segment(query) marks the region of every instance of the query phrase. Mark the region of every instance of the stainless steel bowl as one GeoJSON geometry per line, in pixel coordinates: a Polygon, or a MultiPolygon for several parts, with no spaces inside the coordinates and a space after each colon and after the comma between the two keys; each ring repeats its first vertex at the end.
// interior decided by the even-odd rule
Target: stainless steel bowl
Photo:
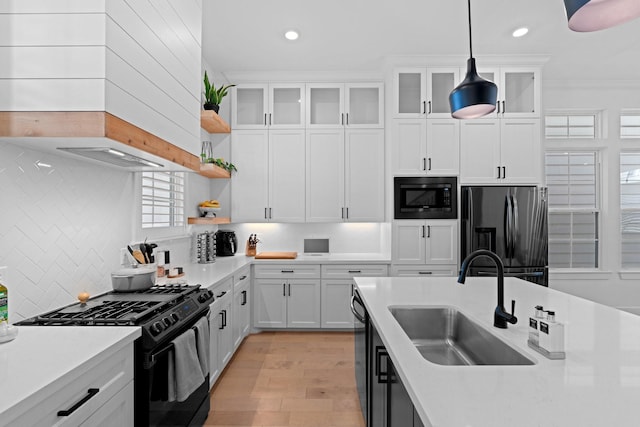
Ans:
{"type": "Polygon", "coordinates": [[[135,268],[124,268],[116,271],[111,274],[113,290],[119,292],[131,292],[149,289],[151,287],[155,284],[157,270],[155,265],[148,265],[135,268]]]}

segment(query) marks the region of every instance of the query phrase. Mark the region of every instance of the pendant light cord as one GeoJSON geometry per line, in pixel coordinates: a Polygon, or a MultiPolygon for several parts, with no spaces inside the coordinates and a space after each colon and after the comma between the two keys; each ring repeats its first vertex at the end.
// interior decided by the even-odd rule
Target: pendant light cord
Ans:
{"type": "Polygon", "coordinates": [[[471,24],[471,8],[470,3],[471,5],[471,0],[468,0],[468,17],[469,37],[469,42],[470,54],[470,58],[473,58],[472,47],[472,43],[471,24]]]}

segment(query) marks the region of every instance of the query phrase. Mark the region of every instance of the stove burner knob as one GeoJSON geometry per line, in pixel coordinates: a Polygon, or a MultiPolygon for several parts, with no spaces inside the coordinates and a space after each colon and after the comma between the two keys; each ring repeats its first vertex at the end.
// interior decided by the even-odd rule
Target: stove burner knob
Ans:
{"type": "Polygon", "coordinates": [[[172,324],[172,323],[168,317],[166,317],[162,319],[162,321],[165,327],[165,329],[171,326],[172,324]]]}
{"type": "Polygon", "coordinates": [[[172,313],[171,316],[172,321],[173,319],[173,323],[177,323],[180,319],[177,313],[172,313]]]}
{"type": "Polygon", "coordinates": [[[150,330],[151,334],[155,336],[161,333],[163,329],[162,324],[159,322],[155,322],[150,328],[150,330]]]}

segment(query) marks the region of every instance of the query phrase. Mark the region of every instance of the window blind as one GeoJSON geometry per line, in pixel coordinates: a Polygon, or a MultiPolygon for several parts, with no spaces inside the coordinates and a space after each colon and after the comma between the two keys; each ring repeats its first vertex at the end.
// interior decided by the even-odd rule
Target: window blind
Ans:
{"type": "Polygon", "coordinates": [[[184,173],[180,172],[142,172],[142,228],[149,228],[172,227],[184,226],[184,205],[185,183],[184,173]]]}

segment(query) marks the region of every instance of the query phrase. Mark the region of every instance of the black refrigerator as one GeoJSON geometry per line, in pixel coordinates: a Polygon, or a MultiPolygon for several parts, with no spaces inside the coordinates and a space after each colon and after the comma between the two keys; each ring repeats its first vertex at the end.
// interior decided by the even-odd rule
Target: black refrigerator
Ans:
{"type": "MultiPolygon", "coordinates": [[[[461,261],[470,253],[479,249],[487,249],[495,253],[502,259],[505,269],[505,277],[517,277],[544,286],[548,286],[548,260],[547,193],[546,188],[531,186],[461,186],[461,261]]],[[[481,257],[474,261],[469,272],[469,276],[496,276],[496,269],[492,261],[481,257]]]]}

